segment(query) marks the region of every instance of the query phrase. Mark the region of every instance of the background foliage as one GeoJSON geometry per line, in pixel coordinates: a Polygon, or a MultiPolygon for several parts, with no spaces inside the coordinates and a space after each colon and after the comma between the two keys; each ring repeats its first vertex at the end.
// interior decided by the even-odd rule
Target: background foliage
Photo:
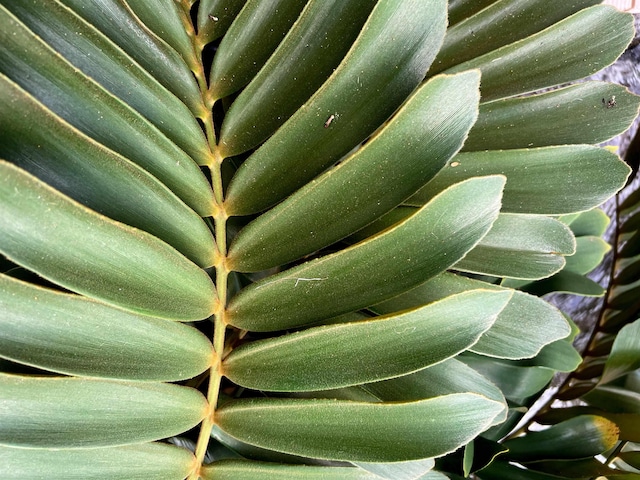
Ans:
{"type": "Polygon", "coordinates": [[[612,151],[594,146],[626,130],[638,113],[639,99],[619,85],[594,81],[565,85],[599,71],[622,53],[633,36],[633,18],[597,1],[505,0],[390,0],[158,1],[2,0],[0,8],[0,285],[0,357],[0,471],[2,478],[218,479],[315,478],[329,479],[588,478],[604,474],[637,479],[639,331],[637,293],[639,195],[635,191],[620,204],[615,268],[603,313],[584,360],[572,346],[576,325],[540,296],[556,291],[602,296],[604,290],[586,277],[609,248],[600,238],[608,218],[596,207],[623,188],[631,170],[612,151]],[[535,408],[523,428],[512,431],[557,372],[571,372],[554,399],[583,401],[576,408],[535,408]]]}

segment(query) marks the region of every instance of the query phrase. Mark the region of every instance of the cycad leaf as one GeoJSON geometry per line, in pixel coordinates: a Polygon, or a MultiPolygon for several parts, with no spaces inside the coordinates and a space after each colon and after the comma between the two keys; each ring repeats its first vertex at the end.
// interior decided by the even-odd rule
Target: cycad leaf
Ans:
{"type": "MultiPolygon", "coordinates": [[[[520,0],[485,0],[484,3],[491,3],[489,7],[469,16],[458,22],[459,8],[454,2],[449,2],[449,18],[450,24],[443,45],[434,62],[431,73],[437,72],[457,64],[480,56],[486,53],[535,33],[561,20],[583,8],[598,4],[602,0],[583,0],[568,2],[558,2],[554,0],[536,0],[524,2],[520,0]]],[[[477,0],[473,2],[466,2],[474,8],[482,8],[482,0],[477,0]]]]}
{"type": "MultiPolygon", "coordinates": [[[[207,144],[201,129],[189,109],[177,98],[105,36],[72,11],[57,2],[40,0],[35,2],[6,2],[5,6],[43,40],[71,63],[99,83],[107,90],[138,111],[191,156],[202,161],[208,154],[207,144]],[[175,121],[166,121],[170,117],[175,121]]],[[[133,5],[144,5],[145,2],[132,2],[133,5]]],[[[161,18],[169,18],[172,16],[163,14],[161,18]]]]}
{"type": "Polygon", "coordinates": [[[358,468],[346,467],[328,467],[284,464],[261,462],[255,462],[243,460],[222,460],[202,467],[202,480],[271,480],[275,478],[285,478],[291,480],[380,480],[379,476],[367,472],[358,468]]]}
{"type": "MultiPolygon", "coordinates": [[[[505,308],[501,311],[493,325],[472,348],[474,352],[490,356],[512,359],[530,358],[537,354],[545,346],[570,334],[570,328],[561,313],[554,307],[537,297],[516,291],[505,308]],[[527,336],[520,335],[524,324],[527,329],[527,336]],[[513,338],[519,338],[518,342],[514,342],[513,338]]],[[[500,290],[501,287],[450,273],[443,273],[421,285],[386,302],[370,307],[370,309],[379,314],[387,314],[427,304],[462,292],[480,288],[500,290]]]]}
{"type": "Polygon", "coordinates": [[[279,128],[331,75],[355,40],[377,0],[354,0],[347,2],[340,0],[310,0],[297,21],[264,66],[234,101],[225,115],[220,134],[220,142],[235,145],[238,151],[253,148],[265,140],[279,128]]]}
{"type": "Polygon", "coordinates": [[[501,214],[485,237],[462,259],[456,263],[454,268],[463,271],[502,277],[536,279],[548,277],[562,269],[566,264],[564,256],[575,253],[576,241],[570,229],[562,223],[550,217],[513,214],[501,214]]]}
{"type": "Polygon", "coordinates": [[[225,33],[245,4],[248,0],[201,0],[198,10],[197,17],[198,33],[200,45],[204,45],[220,37],[225,33]]]}
{"type": "Polygon", "coordinates": [[[505,397],[512,402],[519,405],[524,403],[531,396],[540,392],[553,378],[555,371],[546,367],[532,366],[519,366],[517,363],[475,355],[464,354],[457,358],[477,371],[500,389],[505,397]]]}
{"type": "Polygon", "coordinates": [[[610,6],[597,5],[578,12],[546,29],[529,37],[448,69],[446,74],[476,68],[482,70],[482,101],[490,101],[572,81],[593,74],[615,61],[628,45],[634,34],[633,17],[610,6]]]}
{"type": "Polygon", "coordinates": [[[151,441],[177,434],[195,426],[207,412],[207,402],[199,392],[190,388],[168,384],[141,382],[119,382],[71,378],[31,377],[0,374],[0,445],[39,448],[87,448],[123,445],[151,441]]]}
{"type": "Polygon", "coordinates": [[[182,480],[193,470],[194,455],[184,449],[159,443],[146,444],[92,449],[32,449],[0,447],[0,477],[4,480],[126,480],[182,480]]]}
{"type": "Polygon", "coordinates": [[[0,32],[0,71],[64,119],[86,134],[144,168],[167,186],[186,203],[203,216],[209,215],[213,208],[213,194],[207,180],[194,161],[141,115],[109,93],[66,61],[31,32],[0,5],[0,23],[5,26],[0,32]]]}
{"type": "Polygon", "coordinates": [[[220,43],[214,57],[209,77],[210,91],[214,99],[219,99],[227,96],[241,89],[253,78],[276,48],[297,18],[308,0],[272,0],[268,2],[249,1],[236,17],[220,43]]]}
{"type": "Polygon", "coordinates": [[[434,468],[435,463],[434,459],[430,459],[416,460],[407,462],[379,463],[351,462],[355,465],[367,471],[377,475],[376,479],[382,478],[389,480],[415,480],[420,479],[434,468]]]}
{"type": "Polygon", "coordinates": [[[37,287],[0,275],[0,309],[3,313],[0,319],[0,356],[18,362],[61,373],[119,379],[163,381],[175,381],[194,377],[211,365],[213,356],[212,345],[204,335],[192,327],[151,317],[136,315],[73,295],[63,294],[37,287]]]}
{"type": "Polygon", "coordinates": [[[249,443],[278,451],[317,458],[352,461],[391,462],[411,460],[439,456],[452,451],[464,444],[488,427],[493,419],[503,408],[502,404],[474,394],[455,394],[416,402],[378,404],[325,400],[269,399],[263,398],[231,401],[216,411],[216,424],[230,435],[249,443]]]}
{"type": "Polygon", "coordinates": [[[466,72],[458,75],[436,77],[418,90],[405,104],[384,129],[354,154],[268,212],[262,215],[239,233],[229,250],[227,263],[231,269],[242,271],[256,271],[283,264],[331,244],[361,228],[396,206],[415,192],[430,179],[461,146],[475,118],[478,95],[479,77],[476,72],[466,72]]]}
{"type": "Polygon", "coordinates": [[[70,290],[132,310],[178,320],[201,320],[212,314],[216,300],[215,288],[207,274],[167,244],[146,233],[111,220],[85,208],[15,166],[2,161],[0,165],[0,197],[3,207],[0,211],[0,251],[13,261],[70,290]]]}
{"type": "Polygon", "coordinates": [[[605,368],[600,381],[601,384],[610,382],[639,368],[640,368],[640,319],[623,327],[616,336],[611,352],[606,361],[605,368]]]}
{"type": "MultiPolygon", "coordinates": [[[[444,35],[446,16],[446,6],[443,0],[409,0],[402,2],[391,0],[380,0],[377,4],[359,36],[341,64],[314,96],[241,166],[229,186],[225,207],[229,214],[234,215],[257,212],[276,203],[333,164],[366,138],[388,118],[418,85],[435,55],[444,35]],[[328,124],[332,114],[334,118],[333,124],[328,124]]],[[[220,143],[220,154],[224,157],[235,154],[234,146],[220,143]]]]}
{"type": "Polygon", "coordinates": [[[620,85],[591,81],[535,95],[505,99],[481,105],[478,120],[472,129],[464,147],[464,151],[475,151],[539,147],[566,144],[593,144],[605,142],[629,128],[638,114],[639,98],[620,85]],[[608,106],[611,101],[615,101],[615,105],[608,106]]]}
{"type": "Polygon", "coordinates": [[[407,220],[374,237],[335,254],[329,255],[267,278],[246,288],[233,298],[228,306],[227,321],[238,328],[259,331],[274,331],[311,323],[352,311],[383,301],[415,286],[449,267],[465,254],[486,234],[498,213],[504,177],[495,176],[471,179],[456,185],[445,191],[407,220]]]}
{"type": "Polygon", "coordinates": [[[465,152],[457,154],[434,178],[406,203],[412,205],[422,205],[443,189],[453,184],[477,175],[501,174],[507,177],[501,212],[514,213],[556,215],[588,210],[603,203],[625,185],[630,169],[616,155],[604,149],[585,145],[576,145],[500,151],[465,152]]]}
{"type": "Polygon", "coordinates": [[[99,0],[88,2],[81,0],[59,0],[64,4],[97,28],[133,58],[155,78],[183,101],[195,115],[202,114],[205,108],[203,104],[199,88],[192,73],[182,57],[163,40],[153,33],[148,27],[141,23],[128,4],[120,0],[99,0]]]}
{"type": "Polygon", "coordinates": [[[585,458],[600,454],[613,447],[618,439],[619,428],[612,422],[603,417],[591,415],[582,415],[555,425],[546,430],[537,432],[531,432],[522,437],[510,439],[504,442],[505,447],[509,448],[509,456],[516,461],[585,458]]]}
{"type": "Polygon", "coordinates": [[[275,391],[306,391],[330,389],[372,382],[406,374],[450,358],[473,345],[492,324],[511,296],[510,291],[492,292],[479,290],[460,294],[409,312],[365,321],[320,327],[273,339],[254,342],[237,348],[223,361],[223,373],[236,384],[258,390],[275,391]]]}
{"type": "Polygon", "coordinates": [[[593,236],[581,236],[576,239],[576,252],[572,255],[566,257],[566,262],[565,269],[569,271],[584,275],[590,272],[600,265],[605,255],[611,248],[602,238],[593,236]]]}
{"type": "Polygon", "coordinates": [[[126,2],[128,6],[143,23],[148,28],[180,54],[188,65],[193,67],[199,61],[195,53],[189,34],[194,32],[190,27],[185,5],[171,0],[161,0],[153,2],[135,1],[126,2]]]}
{"type": "MultiPolygon", "coordinates": [[[[576,237],[585,236],[594,236],[599,237],[603,236],[610,223],[610,219],[604,211],[600,208],[596,208],[585,212],[583,212],[573,219],[568,224],[576,237]]],[[[561,217],[559,220],[563,221],[561,217]]]]}
{"type": "Polygon", "coordinates": [[[0,157],[5,159],[26,170],[47,184],[97,212],[128,225],[142,229],[164,240],[200,266],[207,267],[214,264],[215,243],[210,231],[200,216],[189,208],[153,176],[131,162],[87,137],[39,103],[25,91],[0,74],[0,104],[3,114],[0,118],[0,157]],[[33,118],[38,118],[38,129],[33,129],[33,118]]]}
{"type": "Polygon", "coordinates": [[[368,384],[360,387],[383,401],[412,401],[419,400],[457,393],[475,393],[504,404],[504,415],[498,415],[494,420],[494,424],[504,421],[507,412],[505,399],[501,391],[493,384],[480,374],[462,362],[453,357],[440,363],[411,374],[379,382],[368,384]]]}

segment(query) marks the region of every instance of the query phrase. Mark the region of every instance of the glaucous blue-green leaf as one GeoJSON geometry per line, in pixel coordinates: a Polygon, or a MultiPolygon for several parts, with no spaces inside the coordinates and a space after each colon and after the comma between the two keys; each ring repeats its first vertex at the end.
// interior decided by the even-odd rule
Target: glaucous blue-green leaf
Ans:
{"type": "Polygon", "coordinates": [[[255,76],[280,43],[296,20],[307,3],[307,0],[272,0],[268,2],[249,0],[245,6],[239,13],[222,39],[214,57],[209,76],[209,88],[212,98],[219,99],[227,96],[241,89],[255,76]]]}
{"type": "Polygon", "coordinates": [[[572,372],[582,363],[582,358],[579,353],[572,344],[571,338],[569,337],[551,343],[544,346],[536,356],[529,359],[523,359],[517,362],[518,366],[539,366],[548,368],[562,372],[572,372]]]}
{"type": "Polygon", "coordinates": [[[283,202],[259,217],[239,233],[229,249],[227,264],[231,269],[242,271],[257,271],[286,263],[331,244],[365,226],[399,204],[413,194],[441,169],[445,162],[459,150],[469,129],[474,121],[478,99],[479,77],[476,72],[466,72],[458,75],[435,77],[414,93],[387,125],[359,150],[317,179],[296,192],[283,202]]]}
{"type": "MultiPolygon", "coordinates": [[[[494,324],[471,349],[474,352],[490,356],[513,359],[531,358],[544,346],[569,335],[570,330],[565,319],[557,309],[538,297],[515,291],[505,308],[499,314],[494,324]],[[524,324],[527,330],[527,336],[520,335],[524,324]],[[518,338],[517,343],[512,340],[518,338]]],[[[369,308],[378,314],[386,314],[420,306],[466,291],[479,288],[494,289],[498,290],[502,287],[450,273],[442,273],[421,285],[403,294],[369,308]]]]}
{"type": "Polygon", "coordinates": [[[185,449],[158,443],[148,443],[129,446],[84,449],[30,449],[0,446],[0,477],[4,480],[177,480],[182,480],[192,472],[195,458],[192,453],[185,449]]]}
{"type": "Polygon", "coordinates": [[[494,419],[494,423],[502,422],[506,415],[506,401],[500,390],[492,383],[476,371],[454,357],[442,362],[408,375],[401,376],[388,380],[362,385],[360,388],[383,401],[410,401],[419,400],[457,393],[475,393],[505,404],[504,415],[499,415],[494,419]]]}
{"type": "MultiPolygon", "coordinates": [[[[449,15],[450,25],[445,36],[444,42],[429,73],[434,73],[465,61],[473,59],[493,50],[531,35],[567,17],[581,9],[600,3],[602,0],[584,0],[568,2],[558,2],[554,0],[500,0],[496,1],[490,0],[491,6],[467,17],[462,21],[453,23],[457,18],[458,12],[454,1],[449,3],[449,15]]],[[[469,4],[482,4],[482,0],[477,0],[469,4]]]]}
{"type": "MultiPolygon", "coordinates": [[[[96,0],[88,3],[83,0],[58,0],[68,7],[107,36],[155,78],[183,101],[196,116],[202,115],[205,110],[202,97],[194,76],[181,55],[144,25],[131,9],[129,5],[119,0],[96,0]]],[[[232,2],[225,0],[227,4],[232,2]]]]}
{"type": "Polygon", "coordinates": [[[597,5],[578,12],[533,35],[447,69],[446,74],[480,67],[482,74],[482,99],[486,102],[572,81],[593,74],[615,61],[628,45],[634,34],[633,17],[610,6],[597,5]]]}
{"type": "Polygon", "coordinates": [[[0,71],[54,112],[87,135],[139,165],[161,181],[186,203],[204,217],[213,211],[213,194],[206,178],[197,165],[187,154],[136,111],[112,95],[58,54],[15,18],[4,6],[0,6],[0,23],[5,26],[0,32],[0,71]]]}
{"type": "Polygon", "coordinates": [[[618,427],[612,422],[603,417],[592,415],[582,415],[552,426],[542,431],[530,432],[524,436],[507,440],[503,443],[509,450],[509,458],[518,461],[526,461],[550,459],[563,459],[586,458],[603,453],[613,447],[618,439],[618,427]]]}
{"type": "MultiPolygon", "coordinates": [[[[358,35],[377,0],[354,0],[347,2],[340,0],[310,0],[298,19],[264,66],[232,103],[224,118],[220,133],[220,142],[234,146],[234,152],[245,151],[258,145],[276,131],[326,80],[340,63],[358,35]]],[[[219,52],[214,59],[214,64],[219,52]]]]}
{"type": "Polygon", "coordinates": [[[353,462],[353,464],[366,471],[376,475],[376,479],[399,480],[414,480],[419,478],[431,471],[434,467],[435,463],[434,459],[429,458],[421,460],[416,460],[407,462],[379,463],[353,462]]]}
{"type": "Polygon", "coordinates": [[[92,211],[63,195],[24,171],[4,161],[0,161],[0,201],[3,207],[0,211],[0,251],[11,260],[68,289],[133,311],[178,320],[201,320],[212,314],[217,300],[214,285],[206,273],[167,244],[147,233],[114,221],[92,211]]]}
{"type": "Polygon", "coordinates": [[[0,274],[0,309],[3,313],[0,319],[0,356],[21,363],[56,372],[83,376],[152,381],[176,381],[194,377],[212,365],[213,349],[208,339],[196,329],[185,325],[148,316],[137,315],[77,296],[37,287],[0,274]]]}
{"type": "Polygon", "coordinates": [[[602,203],[612,196],[624,185],[630,170],[616,155],[604,149],[586,145],[576,145],[494,151],[462,152],[453,157],[439,173],[406,203],[410,205],[422,205],[443,189],[462,180],[480,175],[501,174],[507,177],[504,194],[502,212],[554,215],[588,210],[602,203]]]}
{"type": "Polygon", "coordinates": [[[608,383],[628,373],[640,368],[640,319],[623,327],[616,336],[611,352],[607,358],[603,374],[600,380],[601,384],[608,383]]]}
{"type": "MultiPolygon", "coordinates": [[[[409,0],[402,2],[391,0],[379,0],[352,47],[336,70],[317,92],[264,144],[243,163],[229,185],[224,209],[231,215],[247,214],[260,211],[278,202],[340,159],[372,133],[393,113],[422,80],[442,41],[446,24],[446,2],[442,0],[409,0]]],[[[234,154],[233,146],[219,143],[219,153],[223,158],[234,154]]]]}
{"type": "MultiPolygon", "coordinates": [[[[108,38],[72,11],[57,2],[39,0],[34,2],[6,2],[5,6],[43,40],[72,64],[141,114],[185,151],[203,163],[209,152],[202,130],[185,104],[163,86],[108,38]],[[175,121],[166,121],[170,117],[175,121]]],[[[169,19],[173,15],[167,15],[175,6],[175,2],[164,2],[169,4],[164,15],[155,17],[169,19]]],[[[145,2],[131,2],[143,8],[145,2]]]]}
{"type": "Polygon", "coordinates": [[[203,466],[201,472],[203,480],[271,480],[275,478],[284,478],[292,480],[381,480],[378,476],[355,467],[330,467],[271,463],[242,460],[222,460],[203,466]]]}
{"type": "Polygon", "coordinates": [[[593,81],[581,83],[552,91],[529,96],[505,99],[481,105],[478,120],[472,129],[464,148],[465,151],[512,149],[548,146],[566,144],[592,144],[605,142],[626,130],[633,122],[638,113],[639,98],[620,85],[593,81]]]}
{"type": "Polygon", "coordinates": [[[218,426],[232,436],[252,444],[278,451],[315,458],[351,461],[378,462],[396,462],[440,456],[452,451],[463,445],[488,427],[494,418],[502,409],[504,405],[475,394],[455,394],[414,402],[384,403],[365,403],[333,400],[279,399],[260,398],[236,400],[226,403],[216,411],[215,420],[218,426]]]}
{"type": "Polygon", "coordinates": [[[148,232],[168,243],[200,266],[207,267],[213,265],[216,248],[211,232],[200,216],[187,206],[153,176],[138,166],[86,136],[49,110],[14,83],[0,73],[0,104],[3,114],[0,118],[0,156],[27,171],[49,185],[95,211],[113,219],[148,232]],[[33,118],[38,118],[38,128],[33,128],[33,118]]]}
{"type": "Polygon", "coordinates": [[[560,221],[544,216],[516,214],[501,214],[485,237],[464,257],[454,265],[457,270],[494,276],[527,279],[536,279],[548,277],[562,269],[566,264],[564,256],[575,253],[576,241],[570,229],[560,221]]]}
{"type": "Polygon", "coordinates": [[[527,280],[522,280],[506,278],[502,281],[502,285],[509,288],[516,288],[523,291],[537,296],[541,296],[552,292],[573,294],[577,295],[598,297],[603,295],[605,291],[599,284],[581,274],[564,269],[550,277],[540,280],[531,282],[527,280]]]}
{"type": "Polygon", "coordinates": [[[552,369],[537,366],[527,367],[520,366],[512,362],[504,360],[476,355],[465,354],[457,358],[462,361],[485,377],[499,388],[507,399],[516,404],[523,404],[526,399],[539,392],[548,385],[556,372],[552,369]]]}
{"type": "Polygon", "coordinates": [[[449,25],[453,25],[475,14],[496,1],[497,0],[450,0],[448,3],[449,25]]]}
{"type": "MultiPolygon", "coordinates": [[[[568,224],[576,237],[583,236],[594,236],[601,237],[605,232],[610,222],[610,220],[606,213],[600,208],[594,208],[594,209],[581,213],[571,221],[568,224]]],[[[562,216],[558,219],[562,221],[562,216]]]]}
{"type": "Polygon", "coordinates": [[[253,284],[231,299],[227,309],[227,322],[239,328],[257,331],[274,331],[312,323],[381,302],[418,285],[449,267],[469,251],[487,232],[498,214],[504,178],[498,176],[471,179],[450,187],[405,221],[371,238],[342,251],[313,260],[253,284]]]}
{"type": "Polygon", "coordinates": [[[486,291],[478,290],[459,294],[409,312],[357,322],[318,327],[272,339],[252,342],[234,349],[223,362],[222,372],[235,383],[255,390],[276,391],[302,391],[323,390],[373,382],[407,374],[452,357],[472,346],[492,324],[511,297],[510,291],[486,291]]]}
{"type": "Polygon", "coordinates": [[[56,377],[40,377],[0,374],[0,445],[35,448],[90,448],[131,444],[151,441],[174,435],[194,427],[207,413],[208,405],[201,393],[194,389],[170,384],[143,382],[124,382],[56,377]]]}
{"type": "Polygon", "coordinates": [[[611,248],[602,238],[594,236],[581,236],[576,239],[576,250],[574,254],[565,257],[566,262],[565,269],[569,271],[584,275],[590,272],[598,266],[602,261],[605,255],[611,248]]]}

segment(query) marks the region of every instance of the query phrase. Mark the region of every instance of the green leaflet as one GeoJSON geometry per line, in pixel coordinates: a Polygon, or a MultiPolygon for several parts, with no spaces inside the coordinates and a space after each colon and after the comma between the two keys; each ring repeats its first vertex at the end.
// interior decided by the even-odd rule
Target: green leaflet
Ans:
{"type": "Polygon", "coordinates": [[[495,2],[497,0],[449,0],[448,4],[449,24],[452,26],[468,17],[469,17],[477,13],[489,5],[495,2]]]}
{"type": "Polygon", "coordinates": [[[178,320],[201,320],[212,314],[216,300],[215,288],[205,272],[164,242],[144,232],[106,218],[80,205],[13,165],[0,160],[0,201],[3,207],[0,211],[0,251],[13,261],[70,290],[138,312],[178,320]]]}
{"type": "Polygon", "coordinates": [[[464,151],[475,151],[526,148],[568,144],[593,144],[602,143],[618,135],[630,127],[638,114],[640,98],[619,85],[602,82],[589,81],[544,93],[529,96],[505,99],[480,105],[479,118],[471,131],[464,147],[464,151]],[[608,102],[615,100],[615,106],[608,106],[608,102]]]}
{"type": "Polygon", "coordinates": [[[576,241],[570,229],[560,221],[544,216],[512,214],[500,214],[487,234],[465,257],[455,264],[455,269],[463,271],[483,274],[492,276],[528,279],[536,279],[548,277],[562,269],[566,264],[564,256],[575,254],[576,241]]]}
{"type": "MultiPolygon", "coordinates": [[[[435,55],[444,35],[446,19],[446,2],[442,0],[410,0],[399,2],[392,0],[379,0],[359,36],[340,65],[323,86],[264,144],[244,162],[230,183],[225,204],[226,211],[232,216],[257,212],[276,203],[333,164],[361,142],[385,121],[419,84],[435,55]]],[[[230,155],[225,144],[219,144],[221,157],[230,155]]]]}
{"type": "Polygon", "coordinates": [[[234,240],[228,252],[228,267],[238,271],[257,271],[286,263],[329,245],[361,228],[396,206],[415,192],[440,170],[447,160],[458,151],[475,118],[477,105],[479,77],[476,72],[466,72],[458,75],[435,77],[411,96],[399,111],[382,130],[361,148],[334,168],[301,189],[243,229],[234,240]]]}
{"type": "Polygon", "coordinates": [[[602,384],[608,383],[639,368],[640,368],[640,319],[623,327],[616,336],[611,352],[607,358],[603,374],[599,383],[602,384]]]}
{"type": "Polygon", "coordinates": [[[23,480],[28,479],[41,480],[182,480],[192,471],[195,457],[185,449],[158,443],[150,443],[130,446],[89,449],[73,449],[65,450],[0,447],[0,477],[4,480],[23,480]]]}
{"type": "Polygon", "coordinates": [[[525,436],[504,441],[505,447],[509,448],[509,457],[517,461],[552,459],[562,459],[585,458],[600,454],[613,447],[618,439],[618,427],[612,422],[602,417],[591,415],[582,415],[555,425],[546,430],[537,432],[530,432],[525,436]]]}
{"type": "Polygon", "coordinates": [[[410,373],[452,357],[472,346],[492,324],[511,297],[510,291],[493,292],[478,290],[463,293],[405,313],[364,321],[319,327],[280,337],[246,344],[235,349],[223,362],[223,373],[236,384],[257,390],[274,391],[307,391],[331,389],[382,380],[410,373]]]}
{"type": "Polygon", "coordinates": [[[453,357],[442,362],[408,375],[361,386],[363,390],[384,401],[414,401],[457,393],[475,393],[504,404],[505,408],[503,414],[497,416],[492,423],[497,424],[505,421],[507,412],[506,401],[501,391],[493,384],[480,374],[462,362],[453,357]]]}
{"type": "MultiPolygon", "coordinates": [[[[431,75],[459,63],[476,58],[486,53],[535,33],[561,20],[583,8],[601,3],[601,0],[583,0],[567,2],[559,2],[555,0],[497,0],[490,0],[491,5],[472,16],[468,17],[457,23],[457,12],[455,2],[449,2],[449,15],[450,25],[445,36],[444,42],[430,71],[431,75]]],[[[482,0],[476,0],[472,5],[480,4],[482,0]]]]}
{"type": "Polygon", "coordinates": [[[201,0],[197,13],[198,39],[200,45],[204,45],[224,35],[232,23],[247,1],[248,0],[201,0]]]}
{"type": "Polygon", "coordinates": [[[528,398],[540,393],[542,389],[546,387],[553,378],[555,371],[549,368],[537,366],[521,366],[516,363],[505,360],[485,357],[478,355],[465,354],[457,358],[477,371],[500,389],[505,398],[513,404],[520,405],[524,404],[528,398]]]}
{"type": "Polygon", "coordinates": [[[60,293],[30,285],[0,274],[0,309],[3,313],[0,319],[0,356],[25,364],[61,373],[105,378],[154,381],[174,381],[187,379],[198,375],[211,366],[213,355],[212,345],[204,335],[192,327],[152,317],[137,315],[77,296],[60,293]]]}
{"type": "Polygon", "coordinates": [[[457,154],[433,179],[405,203],[412,205],[422,205],[443,189],[462,180],[480,175],[501,174],[507,177],[503,201],[502,212],[554,215],[588,210],[603,203],[623,186],[631,170],[616,155],[604,149],[586,145],[574,145],[500,151],[465,152],[457,154]]]}
{"type": "MultiPolygon", "coordinates": [[[[103,34],[58,2],[39,0],[34,2],[6,2],[5,6],[43,40],[71,63],[141,114],[191,156],[203,163],[210,153],[201,129],[192,114],[186,106],[103,34]],[[166,121],[169,117],[174,121],[166,121]]],[[[131,2],[142,6],[145,2],[131,2]]],[[[161,18],[171,18],[169,14],[161,18]]]]}
{"type": "Polygon", "coordinates": [[[423,479],[434,467],[435,463],[434,459],[429,458],[427,459],[417,460],[406,462],[382,463],[351,462],[355,465],[369,472],[374,473],[378,476],[377,480],[381,478],[391,480],[408,480],[423,479]]]}
{"type": "Polygon", "coordinates": [[[188,18],[188,10],[185,5],[171,0],[159,0],[151,2],[138,1],[134,0],[127,2],[127,5],[146,27],[152,31],[160,38],[180,54],[188,65],[192,67],[200,63],[188,33],[193,33],[193,29],[188,18]]]}
{"type": "Polygon", "coordinates": [[[357,468],[345,467],[328,467],[284,464],[238,460],[222,460],[204,466],[202,470],[202,480],[272,480],[276,477],[291,480],[380,480],[380,477],[357,468]]]}
{"type": "Polygon", "coordinates": [[[109,93],[57,54],[1,6],[0,11],[0,23],[6,27],[0,30],[0,71],[27,91],[53,111],[84,133],[139,165],[166,185],[180,198],[202,216],[208,216],[213,209],[213,194],[206,178],[192,159],[138,113],[109,93]]]}
{"type": "Polygon", "coordinates": [[[609,244],[605,242],[602,238],[594,236],[581,236],[576,239],[576,252],[572,255],[566,257],[566,261],[565,270],[585,275],[595,269],[602,262],[605,255],[611,248],[609,244]]]}
{"type": "MultiPolygon", "coordinates": [[[[569,226],[576,237],[585,236],[594,236],[599,237],[603,236],[610,222],[610,220],[606,213],[600,208],[594,208],[594,209],[581,213],[575,218],[568,223],[569,226]]],[[[559,220],[564,221],[560,217],[559,220]]]]}
{"type": "Polygon", "coordinates": [[[209,91],[216,100],[227,96],[239,90],[252,80],[282,40],[305,6],[308,0],[272,0],[268,2],[250,0],[236,17],[220,43],[214,57],[209,76],[209,91]]]}
{"type": "MultiPolygon", "coordinates": [[[[472,348],[474,352],[485,355],[511,359],[529,358],[535,356],[544,346],[569,335],[570,329],[565,319],[557,309],[538,297],[515,291],[506,307],[501,311],[493,325],[472,348]],[[527,327],[527,336],[521,335],[523,325],[527,327]],[[518,342],[514,342],[513,338],[518,338],[518,342]]],[[[449,273],[442,273],[421,285],[390,300],[370,307],[370,309],[379,314],[388,314],[423,305],[466,291],[480,288],[500,290],[501,287],[449,273]]]]}
{"type": "Polygon", "coordinates": [[[482,99],[486,102],[572,81],[593,74],[613,62],[622,53],[633,37],[634,32],[632,16],[609,6],[597,5],[580,11],[569,17],[538,33],[446,70],[446,74],[478,67],[482,73],[482,99]]]}
{"type": "Polygon", "coordinates": [[[207,403],[203,395],[193,389],[169,384],[141,382],[119,382],[71,378],[49,377],[34,377],[0,374],[0,445],[36,448],[88,448],[123,445],[151,441],[177,434],[195,426],[207,412],[207,403]]]}
{"type": "Polygon", "coordinates": [[[87,137],[57,116],[0,73],[0,104],[3,114],[0,118],[0,156],[36,176],[45,183],[95,211],[113,219],[146,231],[164,240],[200,266],[204,267],[213,266],[216,248],[211,232],[200,216],[190,209],[152,175],[128,160],[87,137]],[[33,118],[38,118],[38,128],[33,128],[33,118]]]}
{"type": "Polygon", "coordinates": [[[640,414],[640,393],[627,388],[607,385],[600,386],[590,391],[581,397],[588,405],[594,406],[606,411],[617,413],[623,413],[640,414]]]}
{"type": "Polygon", "coordinates": [[[418,285],[449,267],[467,253],[487,232],[498,214],[504,177],[492,176],[471,179],[451,187],[443,192],[415,214],[399,224],[371,238],[342,251],[308,262],[276,275],[271,276],[244,289],[229,302],[226,320],[232,325],[243,329],[257,331],[274,331],[312,323],[378,303],[418,285]]]}
{"type": "Polygon", "coordinates": [[[157,36],[145,25],[140,21],[128,5],[120,0],[97,0],[90,2],[82,0],[58,0],[110,38],[115,43],[132,57],[146,70],[185,103],[196,117],[201,115],[205,109],[198,86],[189,68],[182,57],[162,39],[157,36]]]}
{"type": "Polygon", "coordinates": [[[234,152],[247,151],[264,141],[292,115],[325,81],[333,72],[355,40],[377,0],[310,0],[296,22],[268,61],[233,102],[225,115],[220,134],[220,143],[233,147],[234,152]]]}
{"type": "Polygon", "coordinates": [[[393,462],[419,459],[438,456],[453,451],[487,428],[493,419],[502,409],[504,405],[475,394],[454,394],[421,401],[397,403],[366,403],[331,400],[271,399],[263,398],[236,400],[227,403],[217,410],[215,420],[217,425],[232,436],[252,444],[278,451],[315,458],[352,461],[393,462]]]}

